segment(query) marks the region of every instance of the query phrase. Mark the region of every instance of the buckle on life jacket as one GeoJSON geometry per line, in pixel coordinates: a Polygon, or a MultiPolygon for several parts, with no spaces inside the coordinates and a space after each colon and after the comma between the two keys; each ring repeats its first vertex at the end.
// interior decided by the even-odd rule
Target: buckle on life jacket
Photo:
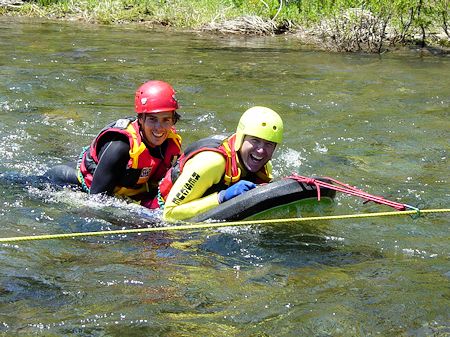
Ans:
{"type": "Polygon", "coordinates": [[[128,126],[132,121],[129,119],[124,118],[122,119],[118,119],[115,123],[113,127],[115,128],[122,129],[126,129],[128,126]]]}
{"type": "Polygon", "coordinates": [[[227,186],[231,186],[230,185],[235,183],[240,180],[241,173],[241,169],[239,168],[237,168],[238,174],[234,176],[231,176],[225,173],[224,177],[224,181],[227,186]]]}

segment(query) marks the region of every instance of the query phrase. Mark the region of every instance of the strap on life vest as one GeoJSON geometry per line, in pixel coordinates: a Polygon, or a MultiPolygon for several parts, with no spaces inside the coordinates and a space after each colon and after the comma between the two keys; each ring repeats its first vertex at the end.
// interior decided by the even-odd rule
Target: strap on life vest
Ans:
{"type": "Polygon", "coordinates": [[[222,144],[224,150],[227,156],[226,163],[226,170],[224,176],[224,183],[229,186],[235,183],[240,180],[241,173],[241,169],[237,166],[236,153],[234,149],[234,145],[235,135],[225,140],[222,144]],[[231,142],[231,148],[229,142],[231,142]]]}
{"type": "Polygon", "coordinates": [[[133,141],[132,142],[132,146],[129,151],[131,162],[131,168],[137,168],[138,166],[139,158],[140,154],[146,150],[146,147],[143,141],[141,141],[139,131],[140,130],[136,130],[138,124],[134,123],[130,123],[127,127],[126,129],[131,136],[133,141]]]}

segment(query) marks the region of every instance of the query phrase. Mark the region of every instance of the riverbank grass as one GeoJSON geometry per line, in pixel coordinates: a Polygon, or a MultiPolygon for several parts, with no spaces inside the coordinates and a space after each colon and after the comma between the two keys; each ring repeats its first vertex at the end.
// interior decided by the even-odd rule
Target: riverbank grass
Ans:
{"type": "Polygon", "coordinates": [[[289,0],[130,0],[0,0],[0,15],[10,15],[84,21],[89,23],[114,24],[134,23],[172,27],[178,29],[203,30],[221,33],[270,35],[275,34],[294,34],[307,43],[312,43],[324,49],[339,51],[354,51],[383,52],[392,47],[405,45],[432,46],[446,48],[450,47],[449,22],[450,12],[447,0],[289,0]]]}

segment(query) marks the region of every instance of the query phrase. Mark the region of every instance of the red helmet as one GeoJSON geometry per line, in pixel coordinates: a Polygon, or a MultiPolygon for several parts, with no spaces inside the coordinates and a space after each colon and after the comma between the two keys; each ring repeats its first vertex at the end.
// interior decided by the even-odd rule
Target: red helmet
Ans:
{"type": "Polygon", "coordinates": [[[162,81],[153,80],[145,83],[138,88],[135,95],[135,109],[136,113],[140,114],[149,113],[155,113],[167,111],[173,111],[178,109],[178,104],[175,98],[175,92],[171,85],[167,83],[162,81]]]}

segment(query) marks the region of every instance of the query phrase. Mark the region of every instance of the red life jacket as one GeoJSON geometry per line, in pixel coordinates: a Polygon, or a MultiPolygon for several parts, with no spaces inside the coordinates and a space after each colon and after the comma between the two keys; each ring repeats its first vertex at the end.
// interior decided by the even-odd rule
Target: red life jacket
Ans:
{"type": "Polygon", "coordinates": [[[121,119],[106,126],[96,137],[88,149],[83,154],[79,163],[78,178],[85,189],[89,191],[91,186],[94,173],[99,161],[97,147],[100,139],[106,134],[111,132],[123,134],[128,138],[130,147],[130,159],[127,165],[127,169],[131,173],[130,176],[134,177],[132,181],[128,181],[122,186],[116,186],[113,194],[125,196],[131,196],[150,191],[148,185],[149,180],[156,182],[160,180],[178,157],[181,150],[181,137],[175,133],[175,129],[170,131],[167,139],[168,145],[162,159],[151,156],[141,137],[139,125],[137,119],[133,118],[121,119]]]}
{"type": "MultiPolygon", "coordinates": [[[[225,172],[222,181],[222,186],[218,189],[222,189],[232,185],[240,180],[241,176],[241,170],[238,165],[237,154],[234,147],[236,135],[234,133],[233,135],[224,140],[212,138],[204,138],[188,146],[182,154],[175,165],[168,171],[162,181],[160,182],[158,190],[158,200],[161,207],[165,202],[168,194],[181,173],[186,162],[201,151],[213,151],[222,154],[226,161],[225,172]]],[[[247,178],[255,183],[266,183],[270,181],[271,177],[266,164],[265,166],[252,177],[247,178]]],[[[204,194],[209,194],[209,190],[204,194]]]]}

